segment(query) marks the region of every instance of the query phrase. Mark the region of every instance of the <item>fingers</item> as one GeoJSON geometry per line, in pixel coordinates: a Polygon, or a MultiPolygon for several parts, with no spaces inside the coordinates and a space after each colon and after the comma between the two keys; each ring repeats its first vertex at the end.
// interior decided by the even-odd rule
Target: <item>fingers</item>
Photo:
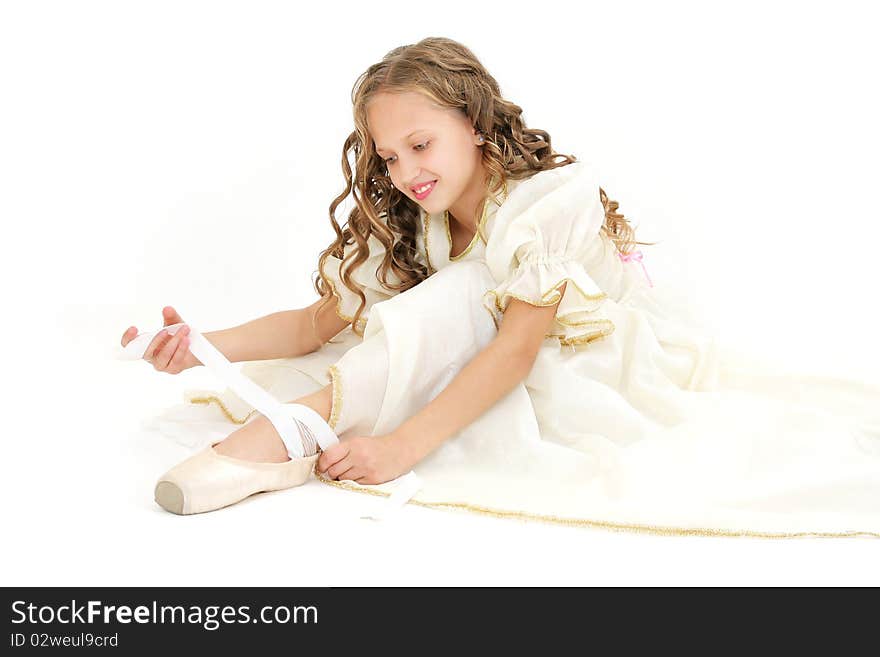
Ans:
{"type": "MultiPolygon", "coordinates": [[[[189,336],[190,328],[182,325],[172,336],[164,328],[155,335],[144,352],[143,359],[153,364],[155,369],[159,371],[172,371],[176,373],[184,369],[190,341],[189,336]]],[[[183,320],[173,307],[167,305],[163,310],[164,327],[176,324],[183,324],[183,320]]],[[[121,347],[126,347],[138,334],[136,326],[131,326],[123,334],[121,338],[121,347]]]]}
{"type": "Polygon", "coordinates": [[[123,334],[121,340],[121,344],[123,348],[137,335],[137,331],[136,327],[132,326],[127,329],[123,334]]]}
{"type": "Polygon", "coordinates": [[[324,473],[328,473],[330,469],[334,467],[348,456],[350,452],[349,447],[344,443],[338,443],[323,451],[316,464],[318,471],[324,473]]]}
{"type": "Polygon", "coordinates": [[[365,477],[360,471],[357,467],[353,467],[337,476],[337,480],[341,481],[346,480],[352,481],[356,481],[359,479],[363,480],[365,477]]]}
{"type": "Polygon", "coordinates": [[[168,332],[162,330],[157,333],[151,341],[144,353],[144,359],[152,363],[157,355],[157,351],[164,346],[169,338],[168,332]]]}
{"type": "Polygon", "coordinates": [[[188,335],[189,331],[189,327],[183,326],[172,336],[168,340],[155,356],[153,363],[157,370],[170,371],[170,364],[178,351],[185,355],[189,340],[188,335]]]}
{"type": "Polygon", "coordinates": [[[327,470],[326,475],[331,479],[351,479],[354,474],[355,468],[353,461],[350,455],[346,455],[343,459],[332,466],[327,470]]]}
{"type": "Polygon", "coordinates": [[[168,370],[174,373],[178,373],[184,369],[185,360],[190,342],[189,333],[189,327],[182,327],[177,335],[181,335],[177,348],[169,363],[168,370]]]}
{"type": "Polygon", "coordinates": [[[178,323],[182,323],[183,321],[179,314],[175,310],[172,306],[166,306],[163,310],[164,325],[167,326],[178,323]]]}
{"type": "Polygon", "coordinates": [[[343,451],[340,444],[336,444],[325,450],[321,450],[319,453],[319,457],[315,465],[316,469],[321,473],[325,472],[327,468],[343,456],[343,451]]]}

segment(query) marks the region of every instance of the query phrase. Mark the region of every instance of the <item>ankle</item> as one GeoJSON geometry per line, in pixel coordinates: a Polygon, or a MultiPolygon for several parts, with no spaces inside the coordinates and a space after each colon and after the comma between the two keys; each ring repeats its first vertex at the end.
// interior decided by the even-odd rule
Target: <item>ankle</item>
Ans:
{"type": "Polygon", "coordinates": [[[270,421],[264,416],[260,415],[216,445],[213,449],[221,454],[235,458],[259,462],[278,463],[290,460],[287,448],[270,421]]]}

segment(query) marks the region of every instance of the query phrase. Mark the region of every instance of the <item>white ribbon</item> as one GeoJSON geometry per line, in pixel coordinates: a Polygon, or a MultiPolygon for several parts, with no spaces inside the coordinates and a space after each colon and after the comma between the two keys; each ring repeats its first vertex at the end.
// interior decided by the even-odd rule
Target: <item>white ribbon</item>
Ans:
{"type": "MultiPolygon", "coordinates": [[[[189,323],[190,329],[190,349],[194,356],[213,372],[242,399],[268,418],[280,435],[286,438],[285,445],[294,445],[300,459],[304,456],[299,430],[293,419],[296,418],[308,426],[322,450],[326,450],[340,441],[323,417],[311,408],[301,404],[280,402],[265,390],[243,374],[211,343],[189,323]]],[[[401,508],[421,487],[414,470],[406,474],[396,479],[398,483],[384,507],[378,514],[360,518],[378,520],[389,518],[393,512],[401,508]]],[[[159,331],[149,333],[140,333],[121,349],[118,358],[122,360],[140,360],[159,331]]],[[[163,329],[171,336],[186,324],[180,323],[167,326],[163,329]]]]}

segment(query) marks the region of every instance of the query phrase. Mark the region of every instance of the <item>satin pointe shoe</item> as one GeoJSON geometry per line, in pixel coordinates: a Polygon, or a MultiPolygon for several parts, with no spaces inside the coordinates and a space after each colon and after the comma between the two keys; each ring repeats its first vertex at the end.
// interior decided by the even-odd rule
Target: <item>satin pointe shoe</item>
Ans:
{"type": "Polygon", "coordinates": [[[211,445],[172,468],[158,479],[155,489],[155,501],[167,511],[180,515],[187,515],[213,511],[236,503],[255,493],[281,490],[301,485],[309,479],[319,455],[315,454],[278,463],[252,462],[217,453],[211,445]]]}
{"type": "MultiPolygon", "coordinates": [[[[190,324],[190,351],[242,399],[268,418],[287,446],[291,460],[283,463],[265,463],[246,461],[219,454],[213,448],[215,443],[177,465],[159,479],[154,492],[156,503],[174,514],[186,515],[215,510],[235,503],[255,493],[289,488],[300,485],[310,477],[319,454],[305,455],[297,422],[307,425],[312,438],[324,452],[339,442],[337,434],[320,415],[306,406],[295,403],[282,403],[236,369],[231,362],[190,324]]],[[[414,471],[398,478],[398,483],[381,512],[364,518],[378,520],[389,517],[407,502],[420,488],[420,481],[414,471]]],[[[141,359],[158,330],[139,334],[117,353],[117,358],[124,360],[141,359]]],[[[174,335],[184,324],[180,323],[163,327],[167,333],[174,335]]]]}

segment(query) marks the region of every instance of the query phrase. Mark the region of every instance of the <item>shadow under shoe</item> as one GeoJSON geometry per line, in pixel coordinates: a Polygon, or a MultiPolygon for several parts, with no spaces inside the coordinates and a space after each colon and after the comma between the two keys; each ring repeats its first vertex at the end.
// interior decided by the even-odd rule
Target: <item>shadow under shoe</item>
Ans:
{"type": "Polygon", "coordinates": [[[319,455],[316,454],[279,463],[252,462],[220,454],[213,449],[215,442],[171,469],[160,477],[155,488],[155,501],[165,510],[180,515],[187,515],[211,511],[234,504],[255,493],[285,489],[301,485],[309,479],[319,455]]]}

